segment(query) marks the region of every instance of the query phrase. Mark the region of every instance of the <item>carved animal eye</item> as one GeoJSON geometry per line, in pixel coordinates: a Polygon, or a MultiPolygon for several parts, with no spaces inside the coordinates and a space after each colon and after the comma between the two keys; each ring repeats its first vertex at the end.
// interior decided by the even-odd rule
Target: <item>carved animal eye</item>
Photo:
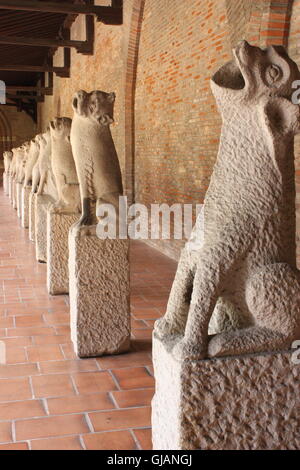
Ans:
{"type": "Polygon", "coordinates": [[[276,65],[273,64],[268,67],[266,77],[268,81],[270,84],[275,82],[276,81],[281,78],[282,72],[281,74],[281,69],[276,65]]]}

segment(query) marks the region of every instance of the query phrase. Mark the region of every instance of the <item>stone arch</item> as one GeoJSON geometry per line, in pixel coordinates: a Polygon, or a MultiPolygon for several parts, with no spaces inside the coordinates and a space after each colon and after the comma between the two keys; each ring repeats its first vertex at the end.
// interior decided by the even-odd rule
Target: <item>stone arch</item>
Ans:
{"type": "Polygon", "coordinates": [[[125,194],[127,195],[129,204],[133,203],[135,199],[134,165],[135,157],[135,102],[136,80],[137,68],[141,30],[144,8],[146,0],[133,0],[129,38],[128,45],[126,71],[125,94],[125,194]]]}

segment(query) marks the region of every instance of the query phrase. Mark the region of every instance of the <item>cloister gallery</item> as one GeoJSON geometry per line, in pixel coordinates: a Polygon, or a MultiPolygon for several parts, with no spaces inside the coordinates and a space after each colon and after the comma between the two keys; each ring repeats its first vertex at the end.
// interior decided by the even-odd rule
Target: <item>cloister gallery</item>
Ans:
{"type": "MultiPolygon", "coordinates": [[[[300,211],[300,0],[0,0],[0,375],[0,450],[66,450],[147,451],[243,450],[299,450],[300,280],[300,211]]],[[[115,453],[111,463],[120,463],[115,453]]]]}

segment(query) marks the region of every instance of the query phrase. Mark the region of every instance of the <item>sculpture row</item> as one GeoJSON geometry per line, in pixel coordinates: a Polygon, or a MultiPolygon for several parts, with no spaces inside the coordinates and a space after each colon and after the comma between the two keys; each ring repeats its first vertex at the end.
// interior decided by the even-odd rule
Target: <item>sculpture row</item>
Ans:
{"type": "Polygon", "coordinates": [[[47,284],[50,295],[70,293],[71,333],[76,352],[81,357],[86,357],[123,352],[129,348],[130,330],[129,303],[129,279],[128,242],[124,240],[100,240],[96,235],[97,209],[101,203],[112,203],[118,211],[118,198],[123,192],[120,166],[109,126],[113,121],[115,94],[96,91],[89,93],[80,90],[73,98],[74,119],[59,117],[50,122],[45,132],[9,152],[4,152],[4,190],[10,197],[24,228],[29,228],[29,238],[35,242],[37,261],[47,262],[47,284]]]}

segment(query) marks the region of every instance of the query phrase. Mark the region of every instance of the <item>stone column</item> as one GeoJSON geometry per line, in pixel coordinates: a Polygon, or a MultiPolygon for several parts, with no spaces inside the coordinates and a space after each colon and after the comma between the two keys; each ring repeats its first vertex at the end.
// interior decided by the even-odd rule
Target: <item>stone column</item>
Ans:
{"type": "Polygon", "coordinates": [[[36,193],[34,193],[30,192],[29,199],[29,240],[35,242],[35,206],[36,202],[35,201],[37,196],[36,193]]]}
{"type": "Polygon", "coordinates": [[[8,175],[5,171],[3,174],[3,184],[4,194],[7,195],[9,194],[9,184],[8,175]]]}
{"type": "Polygon", "coordinates": [[[69,230],[74,223],[79,220],[80,214],[63,214],[54,212],[50,209],[47,213],[47,286],[49,294],[53,295],[62,294],[67,294],[69,291],[69,279],[68,256],[69,255],[68,240],[69,230]]]}
{"type": "Polygon", "coordinates": [[[79,357],[89,357],[120,353],[128,351],[130,342],[129,278],[129,240],[100,240],[96,234],[96,226],[83,226],[78,229],[71,229],[69,235],[69,262],[71,325],[71,336],[75,350],[79,357]]]}
{"type": "Polygon", "coordinates": [[[156,384],[156,391],[152,404],[152,429],[154,450],[257,450],[300,449],[299,410],[300,403],[298,375],[300,366],[293,363],[293,352],[272,352],[233,357],[201,360],[175,360],[170,351],[172,344],[160,341],[154,334],[153,341],[153,355],[156,384]]]}
{"type": "Polygon", "coordinates": [[[25,228],[29,228],[29,209],[30,199],[31,187],[27,186],[26,186],[22,188],[22,212],[21,216],[22,222],[22,227],[25,228]]]}
{"type": "Polygon", "coordinates": [[[53,202],[53,200],[50,196],[46,195],[38,195],[37,193],[35,200],[35,237],[36,257],[37,261],[42,262],[47,262],[47,211],[49,204],[53,202]]]}
{"type": "Polygon", "coordinates": [[[16,183],[16,196],[17,210],[17,214],[20,219],[22,215],[22,183],[16,183]]]}

